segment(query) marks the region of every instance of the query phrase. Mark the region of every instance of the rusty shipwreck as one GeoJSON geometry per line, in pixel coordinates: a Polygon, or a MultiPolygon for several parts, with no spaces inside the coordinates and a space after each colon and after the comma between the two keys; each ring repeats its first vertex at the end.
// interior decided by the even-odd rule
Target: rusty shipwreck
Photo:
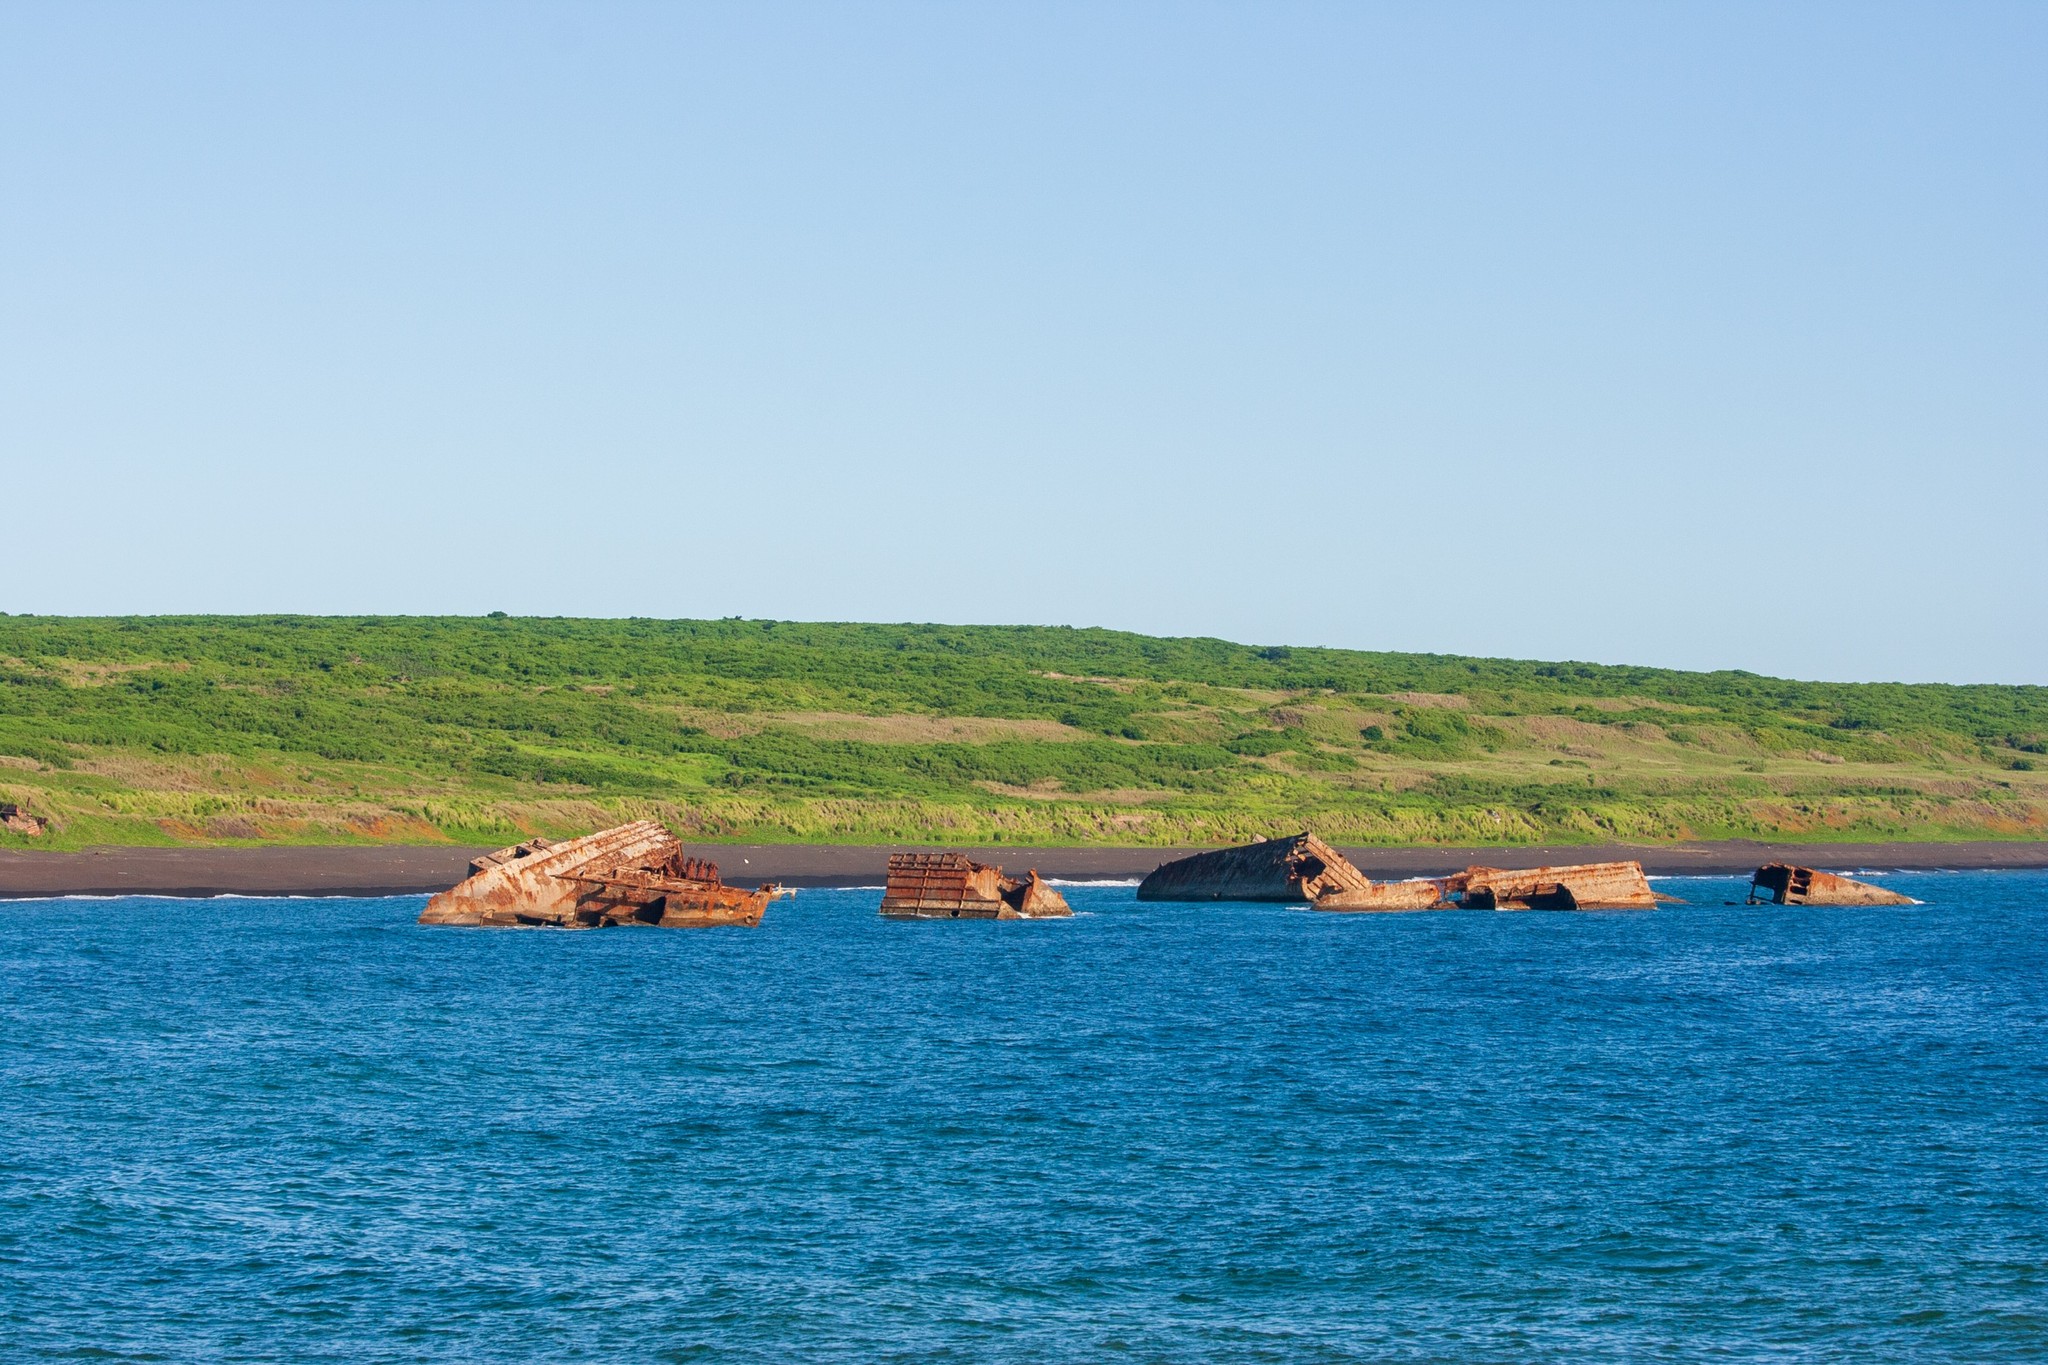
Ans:
{"type": "Polygon", "coordinates": [[[1374,884],[1339,852],[1312,833],[1305,833],[1197,854],[1163,864],[1142,880],[1136,894],[1140,901],[1243,901],[1287,903],[1312,902],[1335,892],[1366,893],[1374,884]]]}
{"type": "Polygon", "coordinates": [[[1511,870],[1477,866],[1441,878],[1375,884],[1365,893],[1343,891],[1330,893],[1312,902],[1317,910],[1438,909],[1449,908],[1504,910],[1583,910],[1650,909],[1673,898],[1652,891],[1640,863],[1630,861],[1511,870]]]}
{"type": "Polygon", "coordinates": [[[1273,900],[1287,906],[1304,900],[1320,911],[1447,911],[1453,907],[1440,880],[1377,882],[1353,866],[1347,856],[1308,832],[1191,855],[1159,866],[1139,884],[1139,900],[1273,900]]]}
{"type": "Polygon", "coordinates": [[[1639,862],[1622,862],[1512,870],[1476,866],[1446,876],[1376,883],[1325,841],[1305,833],[1191,856],[1161,865],[1139,885],[1138,899],[1153,901],[1254,901],[1308,904],[1323,911],[1385,911],[1442,909],[1650,909],[1663,899],[1651,890],[1639,862]]]}
{"type": "Polygon", "coordinates": [[[1748,904],[1840,906],[1851,905],[1909,905],[1917,903],[1911,898],[1884,888],[1811,868],[1772,862],[1754,870],[1747,900],[1748,904]]]}
{"type": "Polygon", "coordinates": [[[1451,908],[1439,879],[1375,882],[1351,863],[1343,854],[1310,832],[1194,855],[1161,865],[1141,882],[1136,897],[1150,901],[1249,901],[1310,904],[1322,910],[1375,911],[1451,908]]]}
{"type": "Polygon", "coordinates": [[[1445,889],[1463,908],[1509,910],[1544,909],[1652,909],[1662,900],[1672,899],[1653,892],[1639,862],[1629,861],[1510,870],[1475,866],[1444,880],[1445,889]]]}
{"type": "Polygon", "coordinates": [[[958,853],[907,852],[891,854],[880,915],[890,918],[964,918],[1001,919],[1066,917],[1073,914],[1066,901],[1032,870],[1022,878],[1004,876],[1000,867],[977,863],[958,853]]]}
{"type": "Polygon", "coordinates": [[[599,928],[617,926],[699,927],[759,924],[767,906],[780,889],[769,885],[752,890],[724,885],[715,864],[688,856],[681,841],[656,821],[639,821],[567,841],[536,839],[481,856],[470,864],[470,877],[431,899],[418,919],[421,924],[510,927],[599,928]]]}

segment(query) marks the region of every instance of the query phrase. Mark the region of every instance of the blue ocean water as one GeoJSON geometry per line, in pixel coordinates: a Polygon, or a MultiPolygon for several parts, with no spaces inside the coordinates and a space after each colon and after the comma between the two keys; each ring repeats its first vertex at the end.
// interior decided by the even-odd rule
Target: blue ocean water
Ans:
{"type": "Polygon", "coordinates": [[[751,930],[550,933],[418,928],[419,898],[0,903],[0,1355],[7,1359],[294,1360],[1982,1361],[2048,1358],[2048,875],[2021,873],[1887,877],[1927,904],[1909,909],[1741,908],[1734,880],[1661,882],[1691,903],[1647,913],[1327,915],[1278,905],[1139,906],[1128,886],[1070,889],[1079,916],[1063,922],[881,922],[876,891],[806,891],[751,930]]]}

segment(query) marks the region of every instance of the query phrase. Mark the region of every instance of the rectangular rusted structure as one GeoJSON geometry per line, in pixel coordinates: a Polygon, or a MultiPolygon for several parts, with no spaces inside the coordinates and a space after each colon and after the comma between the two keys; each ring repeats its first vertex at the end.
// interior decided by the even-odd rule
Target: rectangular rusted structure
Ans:
{"type": "Polygon", "coordinates": [[[907,852],[891,854],[888,863],[888,878],[879,914],[891,918],[963,918],[1000,919],[1065,917],[1073,914],[1065,900],[1032,870],[1023,879],[1005,876],[998,866],[979,864],[958,853],[907,852]]]}
{"type": "Polygon", "coordinates": [[[1630,861],[1511,870],[1475,866],[1444,880],[1445,889],[1467,909],[1652,909],[1658,903],[1639,862],[1630,861]]]}
{"type": "Polygon", "coordinates": [[[687,856],[680,841],[656,821],[639,821],[568,841],[533,840],[474,859],[469,879],[431,898],[418,920],[423,924],[513,927],[600,928],[613,926],[706,927],[721,925],[758,925],[777,888],[767,886],[751,891],[724,885],[714,864],[687,856]]]}
{"type": "Polygon", "coordinates": [[[1311,832],[1198,854],[1160,865],[1137,888],[1137,899],[1145,901],[1230,901],[1312,903],[1338,892],[1367,893],[1375,884],[1337,851],[1311,832]]]}
{"type": "Polygon", "coordinates": [[[1753,874],[1747,904],[1768,903],[1782,905],[1910,905],[1915,903],[1911,898],[1884,888],[1811,868],[1773,862],[1757,868],[1753,874]]]}
{"type": "Polygon", "coordinates": [[[1446,895],[1445,882],[1439,879],[1412,879],[1400,881],[1371,883],[1363,890],[1339,889],[1327,892],[1312,902],[1313,908],[1320,911],[1360,912],[1447,909],[1456,908],[1446,895]]]}

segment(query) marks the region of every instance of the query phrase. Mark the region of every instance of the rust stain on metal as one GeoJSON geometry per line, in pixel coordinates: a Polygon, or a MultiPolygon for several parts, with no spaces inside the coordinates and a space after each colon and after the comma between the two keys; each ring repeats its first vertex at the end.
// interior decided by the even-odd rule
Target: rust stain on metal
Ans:
{"type": "Polygon", "coordinates": [[[1450,908],[1441,881],[1424,879],[1384,883],[1374,882],[1334,848],[1310,832],[1196,855],[1162,865],[1140,883],[1138,899],[1152,901],[1248,901],[1290,903],[1308,902],[1321,911],[1382,911],[1450,908]]]}
{"type": "Polygon", "coordinates": [[[752,891],[724,885],[714,863],[686,856],[681,841],[656,821],[639,821],[568,841],[536,839],[474,859],[469,879],[431,898],[420,917],[421,924],[515,927],[599,928],[616,926],[705,927],[720,925],[758,925],[770,900],[783,892],[772,884],[752,891]]]}
{"type": "Polygon", "coordinates": [[[1908,905],[1917,903],[1911,898],[1884,888],[1811,868],[1773,862],[1757,868],[1753,875],[1747,904],[1769,903],[1783,905],[1908,905]]]}
{"type": "Polygon", "coordinates": [[[1445,890],[1467,909],[1653,909],[1660,899],[1651,889],[1639,862],[1628,861],[1512,870],[1475,866],[1444,880],[1445,890]]]}
{"type": "Polygon", "coordinates": [[[1393,882],[1372,883],[1362,890],[1352,889],[1333,890],[1312,901],[1313,908],[1320,911],[1394,911],[1456,908],[1446,895],[1446,883],[1440,879],[1413,879],[1393,882]]]}
{"type": "Polygon", "coordinates": [[[879,913],[889,918],[984,918],[1001,919],[1063,917],[1073,914],[1065,900],[1032,870],[1021,879],[1004,875],[999,867],[977,863],[958,853],[893,853],[888,860],[888,880],[879,913]]]}
{"type": "Polygon", "coordinates": [[[1328,843],[1306,833],[1197,855],[1161,865],[1139,885],[1139,900],[1210,900],[1304,902],[1324,911],[1387,911],[1469,908],[1502,909],[1653,908],[1663,898],[1652,891],[1637,861],[1513,870],[1474,866],[1456,874],[1394,882],[1374,882],[1328,843]]]}

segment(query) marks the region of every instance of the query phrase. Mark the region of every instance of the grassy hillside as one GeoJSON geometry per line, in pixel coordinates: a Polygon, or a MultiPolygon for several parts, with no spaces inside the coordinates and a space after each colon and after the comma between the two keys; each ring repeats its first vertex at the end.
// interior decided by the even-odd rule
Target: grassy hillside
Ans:
{"type": "Polygon", "coordinates": [[[2048,837],[2048,687],[1805,684],[1749,675],[1241,645],[1075,629],[486,618],[0,618],[0,794],[56,821],[44,848],[100,843],[501,841],[529,832],[570,833],[648,813],[706,840],[1158,844],[1233,840],[1306,825],[1340,841],[1473,843],[1795,836],[1805,839],[2048,837]]]}

